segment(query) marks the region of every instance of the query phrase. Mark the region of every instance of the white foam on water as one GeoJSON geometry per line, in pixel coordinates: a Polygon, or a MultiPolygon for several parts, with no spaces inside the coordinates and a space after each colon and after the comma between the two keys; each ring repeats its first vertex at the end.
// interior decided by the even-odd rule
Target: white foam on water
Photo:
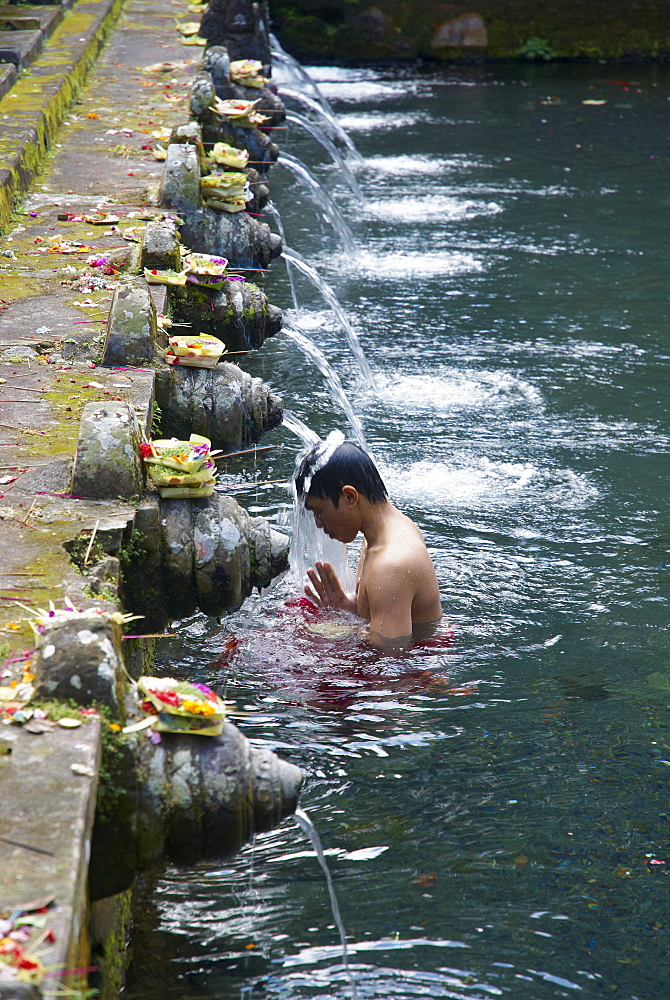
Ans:
{"type": "Polygon", "coordinates": [[[420,89],[417,85],[404,81],[396,83],[384,83],[367,80],[349,81],[329,81],[319,82],[319,91],[330,101],[343,101],[353,103],[363,103],[396,98],[400,96],[412,96],[420,89]]]}
{"type": "Polygon", "coordinates": [[[426,155],[401,154],[396,156],[375,156],[366,158],[365,163],[366,169],[371,169],[378,173],[394,175],[417,174],[440,174],[447,171],[472,169],[490,165],[462,157],[444,158],[436,158],[426,155]]]}
{"type": "Polygon", "coordinates": [[[420,222],[434,224],[437,216],[442,220],[456,221],[469,220],[481,216],[500,214],[504,209],[495,202],[486,203],[466,200],[440,195],[432,195],[418,198],[414,196],[408,199],[400,199],[378,200],[366,203],[365,210],[375,217],[397,221],[420,222]]]}
{"type": "Polygon", "coordinates": [[[536,387],[505,372],[467,371],[452,370],[443,374],[420,373],[413,375],[390,376],[378,375],[376,392],[385,404],[392,403],[405,410],[429,409],[436,412],[448,410],[454,407],[484,407],[505,408],[522,403],[541,406],[543,402],[542,395],[536,387]]]}
{"type": "Polygon", "coordinates": [[[354,113],[337,115],[338,124],[347,132],[358,131],[368,131],[376,129],[390,129],[405,128],[428,120],[428,113],[420,113],[391,114],[385,115],[378,112],[354,113]]]}
{"type": "Polygon", "coordinates": [[[322,310],[308,309],[303,307],[296,311],[291,308],[284,310],[284,315],[287,321],[298,324],[304,331],[321,331],[325,329],[330,331],[339,329],[338,323],[334,320],[332,312],[328,310],[322,310]]]}
{"type": "Polygon", "coordinates": [[[373,69],[366,67],[365,69],[349,68],[337,66],[320,66],[304,66],[305,71],[309,74],[310,78],[319,84],[323,82],[348,82],[380,79],[381,73],[373,69]]]}
{"type": "Polygon", "coordinates": [[[455,275],[473,272],[482,272],[484,268],[483,262],[471,254],[457,251],[425,253],[417,252],[383,254],[362,251],[349,259],[350,268],[373,278],[405,279],[420,276],[424,279],[441,275],[455,275]]]}
{"type": "Polygon", "coordinates": [[[379,462],[380,471],[392,497],[419,502],[437,507],[478,508],[496,508],[518,504],[569,508],[580,507],[593,500],[598,494],[594,486],[583,477],[564,469],[542,469],[530,462],[510,462],[492,461],[484,457],[470,457],[470,463],[461,455],[462,464],[457,464],[457,455],[453,464],[424,460],[401,469],[387,466],[379,462]]]}

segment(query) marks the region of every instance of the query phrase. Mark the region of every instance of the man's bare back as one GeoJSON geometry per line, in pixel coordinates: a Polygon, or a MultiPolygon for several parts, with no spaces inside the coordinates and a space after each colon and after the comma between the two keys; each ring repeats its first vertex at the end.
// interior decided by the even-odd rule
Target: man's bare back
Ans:
{"type": "Polygon", "coordinates": [[[346,442],[335,450],[331,459],[309,479],[299,471],[295,479],[299,496],[303,484],[305,507],[313,512],[317,525],[331,537],[342,542],[352,542],[360,531],[365,538],[358,567],[355,594],[347,594],[330,563],[316,563],[314,568],[306,571],[311,585],[304,588],[307,596],[321,605],[347,610],[370,622],[369,639],[382,646],[385,641],[410,637],[417,627],[438,622],[442,614],[438,585],[434,568],[421,533],[417,527],[388,500],[385,489],[371,460],[355,445],[346,442]],[[370,467],[362,479],[358,467],[364,460],[370,467]],[[333,458],[338,465],[335,478],[328,472],[333,458]],[[378,483],[367,478],[374,473],[378,483]],[[348,482],[349,477],[360,489],[348,482]]]}

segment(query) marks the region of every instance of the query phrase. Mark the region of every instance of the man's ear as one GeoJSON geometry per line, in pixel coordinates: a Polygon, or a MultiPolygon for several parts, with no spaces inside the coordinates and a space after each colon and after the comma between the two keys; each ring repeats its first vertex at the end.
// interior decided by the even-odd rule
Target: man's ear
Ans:
{"type": "Polygon", "coordinates": [[[359,492],[352,486],[346,485],[342,487],[341,494],[344,502],[346,506],[351,507],[355,506],[359,499],[359,492]]]}

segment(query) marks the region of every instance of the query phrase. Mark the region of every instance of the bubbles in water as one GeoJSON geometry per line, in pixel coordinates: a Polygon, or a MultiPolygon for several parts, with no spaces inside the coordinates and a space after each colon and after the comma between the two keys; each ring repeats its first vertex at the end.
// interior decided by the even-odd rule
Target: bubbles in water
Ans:
{"type": "Polygon", "coordinates": [[[372,201],[366,205],[367,212],[382,219],[387,219],[434,225],[437,217],[444,221],[463,221],[486,215],[494,215],[504,211],[501,206],[493,202],[486,203],[463,200],[457,198],[437,195],[433,195],[421,198],[412,197],[411,201],[385,200],[372,201]]]}
{"type": "Polygon", "coordinates": [[[508,407],[522,402],[537,406],[542,406],[542,395],[533,385],[504,372],[473,372],[453,370],[440,374],[419,373],[414,375],[403,375],[399,377],[381,376],[378,382],[379,394],[385,402],[390,401],[403,408],[443,411],[456,407],[508,407]]]}
{"type": "Polygon", "coordinates": [[[569,507],[580,506],[597,496],[597,490],[586,478],[566,469],[543,469],[533,463],[494,461],[487,458],[456,454],[452,463],[423,460],[402,468],[386,466],[380,462],[380,470],[392,496],[434,506],[467,508],[498,507],[516,504],[539,504],[555,507],[569,507]]]}
{"type": "Polygon", "coordinates": [[[483,262],[471,254],[457,251],[425,253],[420,252],[376,253],[361,250],[350,262],[351,268],[373,278],[405,279],[420,276],[424,279],[442,275],[456,275],[471,272],[482,272],[484,268],[483,262]]]}
{"type": "Polygon", "coordinates": [[[429,120],[428,113],[413,113],[385,115],[375,112],[365,113],[338,115],[338,122],[342,128],[349,132],[354,131],[362,131],[404,128],[429,120]]]}
{"type": "Polygon", "coordinates": [[[398,155],[394,156],[377,156],[366,158],[365,163],[366,168],[381,174],[395,175],[418,174],[422,175],[429,174],[433,175],[455,170],[469,170],[477,168],[490,166],[490,164],[463,157],[455,157],[447,159],[425,155],[398,155]]]}

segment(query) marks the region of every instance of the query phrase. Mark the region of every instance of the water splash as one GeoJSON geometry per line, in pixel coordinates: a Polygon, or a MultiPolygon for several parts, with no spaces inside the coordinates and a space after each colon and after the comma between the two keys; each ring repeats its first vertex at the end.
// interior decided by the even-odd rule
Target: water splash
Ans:
{"type": "Polygon", "coordinates": [[[361,205],[366,204],[359,186],[350,168],[335,145],[325,132],[319,128],[306,117],[296,112],[288,112],[285,119],[290,123],[298,124],[308,132],[328,153],[341,171],[350,189],[361,205]]]}
{"type": "MultiPolygon", "coordinates": [[[[284,227],[282,218],[278,208],[272,202],[268,202],[265,207],[265,211],[275,219],[283,247],[286,243],[284,227]]],[[[289,262],[286,260],[286,268],[289,281],[294,309],[299,309],[295,284],[294,274],[289,262]]]]}
{"type": "Polygon", "coordinates": [[[362,423],[354,411],[338,376],[332,368],[324,354],[305,332],[298,327],[284,322],[282,329],[283,333],[296,344],[305,355],[314,363],[326,380],[334,400],[342,409],[352,430],[354,439],[365,448],[365,438],[362,423]]]}
{"type": "Polygon", "coordinates": [[[292,264],[307,277],[319,291],[337,318],[347,338],[349,345],[357,360],[362,375],[368,386],[374,387],[375,380],[359,341],[358,337],[347,317],[333,289],[324,281],[316,270],[296,251],[284,246],[282,256],[292,264]]]}
{"type": "Polygon", "coordinates": [[[274,60],[283,65],[296,80],[307,85],[312,91],[315,98],[327,113],[334,117],[333,111],[328,101],[313,78],[296,59],[286,52],[274,35],[270,35],[270,39],[272,47],[271,53],[274,60]]]}
{"type": "MultiPolygon", "coordinates": [[[[298,499],[294,482],[293,485],[293,506],[291,518],[291,544],[289,557],[291,578],[299,585],[306,583],[306,572],[316,561],[331,562],[345,590],[353,592],[355,584],[354,575],[348,563],[347,545],[327,536],[324,531],[317,527],[313,514],[307,510],[303,501],[298,499]]],[[[296,458],[296,470],[307,450],[312,447],[311,443],[296,458]]]]}
{"type": "Polygon", "coordinates": [[[299,438],[305,448],[311,447],[320,441],[319,435],[291,411],[284,408],[282,424],[299,438]]]}
{"type": "Polygon", "coordinates": [[[335,230],[347,252],[353,255],[356,248],[352,232],[330,194],[304,163],[297,158],[287,153],[281,153],[276,162],[290,170],[310,193],[314,202],[323,212],[335,230]]]}
{"type": "Polygon", "coordinates": [[[305,811],[298,807],[295,811],[295,819],[301,829],[308,837],[315,851],[320,865],[324,873],[329,893],[333,917],[339,932],[342,948],[342,963],[348,976],[353,1000],[357,1000],[358,996],[355,982],[348,963],[348,952],[346,940],[346,933],[342,919],[331,875],[325,857],[318,833],[310,818],[305,811]]]}
{"type": "Polygon", "coordinates": [[[319,102],[298,91],[285,87],[280,87],[278,93],[283,97],[288,97],[297,101],[320,116],[332,136],[340,140],[347,148],[352,158],[359,163],[365,162],[347,132],[339,124],[331,111],[327,111],[319,102]]]}

